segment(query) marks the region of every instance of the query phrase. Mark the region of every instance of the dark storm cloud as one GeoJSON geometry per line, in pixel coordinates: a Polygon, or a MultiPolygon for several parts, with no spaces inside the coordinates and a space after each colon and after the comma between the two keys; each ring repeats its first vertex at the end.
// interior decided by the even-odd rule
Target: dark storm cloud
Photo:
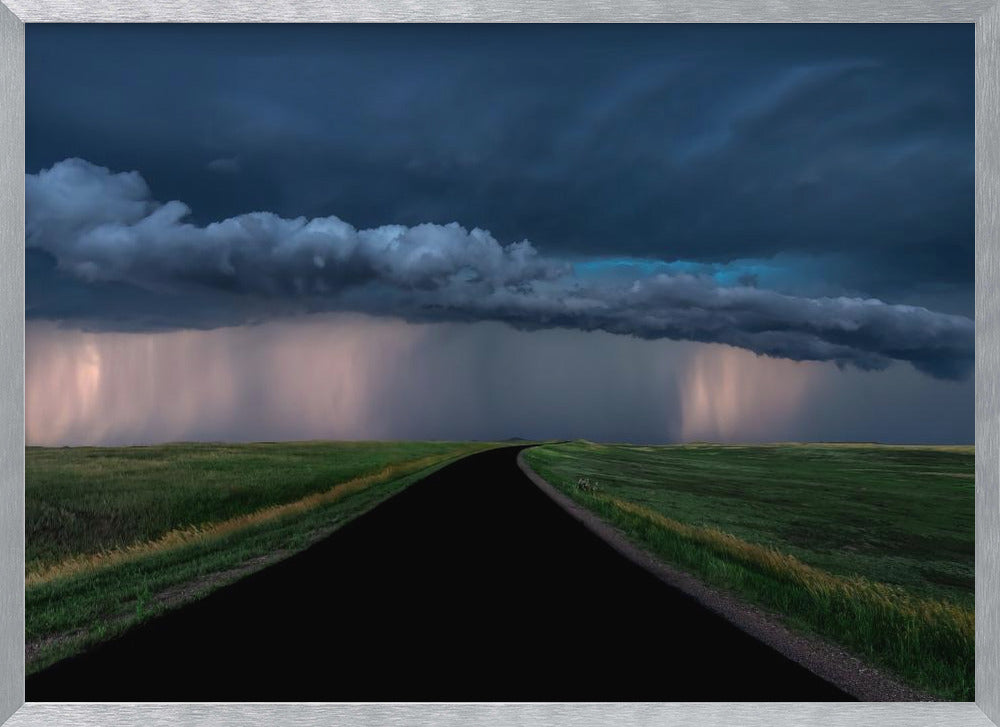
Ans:
{"type": "MultiPolygon", "coordinates": [[[[604,331],[650,339],[664,338],[726,343],[763,354],[797,360],[835,361],[865,369],[885,368],[892,360],[908,361],[924,372],[943,378],[964,378],[972,365],[974,333],[972,320],[912,306],[890,305],[876,299],[794,296],[758,287],[744,272],[733,285],[720,285],[716,276],[597,261],[574,265],[561,258],[541,255],[527,240],[504,245],[483,229],[468,230],[456,224],[387,225],[361,230],[336,217],[286,219],[270,212],[254,212],[203,225],[189,221],[189,208],[179,201],[155,202],[144,179],[137,172],[115,173],[80,159],[69,159],[26,178],[26,225],[29,262],[55,282],[62,273],[72,286],[95,286],[119,304],[114,319],[103,319],[104,328],[157,327],[139,303],[162,295],[167,325],[209,327],[304,311],[343,310],[388,314],[421,321],[501,321],[524,329],[563,328],[604,331]],[[181,298],[187,307],[168,304],[166,298],[181,298]]],[[[29,316],[93,319],[95,306],[83,306],[74,314],[61,307],[60,286],[33,286],[28,302],[29,316]]]]}
{"type": "Polygon", "coordinates": [[[222,158],[214,159],[206,165],[207,169],[214,172],[226,174],[237,174],[241,169],[240,163],[238,157],[230,157],[228,158],[222,158]]]}
{"type": "Polygon", "coordinates": [[[792,252],[804,263],[792,288],[875,296],[892,302],[929,304],[972,315],[973,227],[973,26],[678,26],[481,27],[32,27],[28,29],[28,170],[35,172],[74,155],[117,169],[140,169],[163,199],[185,199],[201,224],[265,208],[285,218],[340,216],[361,227],[454,222],[490,229],[500,240],[530,239],[550,256],[607,255],[719,263],[737,258],[766,260],[792,252]]]}

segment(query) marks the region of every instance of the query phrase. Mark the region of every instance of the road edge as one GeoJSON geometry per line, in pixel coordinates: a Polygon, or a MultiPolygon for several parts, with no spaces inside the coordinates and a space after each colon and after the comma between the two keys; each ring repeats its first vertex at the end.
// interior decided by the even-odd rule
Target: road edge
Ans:
{"type": "MultiPolygon", "coordinates": [[[[455,455],[407,474],[375,484],[387,484],[406,477],[421,475],[411,482],[374,503],[369,509],[360,512],[310,539],[306,545],[296,550],[274,551],[263,557],[248,560],[227,571],[211,571],[201,581],[202,586],[214,577],[230,572],[239,571],[238,575],[220,580],[210,586],[198,588],[190,595],[182,599],[177,599],[138,619],[125,619],[127,625],[109,637],[84,642],[79,648],[40,668],[31,665],[26,654],[33,647],[37,649],[40,641],[25,642],[25,679],[31,678],[66,660],[73,659],[108,642],[121,638],[132,629],[140,627],[169,613],[184,608],[261,571],[276,565],[313,547],[342,528],[369,514],[390,500],[426,479],[438,471],[454,464],[463,459],[480,453],[506,448],[507,444],[487,442],[490,446],[470,452],[455,455]],[[249,568],[244,567],[252,560],[257,560],[257,564],[249,568]]],[[[193,583],[192,579],[153,594],[154,601],[170,590],[193,583]]],[[[186,543],[176,547],[189,547],[197,543],[186,543]]],[[[55,638],[63,637],[67,634],[56,634],[55,638]]],[[[247,525],[238,530],[244,530],[253,525],[247,525]]]]}
{"type": "Polygon", "coordinates": [[[558,506],[629,561],[650,573],[669,586],[678,590],[749,635],[860,701],[884,701],[913,702],[941,700],[913,688],[875,667],[869,665],[840,647],[813,636],[809,636],[790,630],[777,616],[741,600],[721,589],[707,585],[698,578],[665,563],[630,541],[622,531],[603,520],[558,490],[533,470],[523,455],[530,447],[526,447],[517,453],[517,465],[526,477],[558,506]]]}

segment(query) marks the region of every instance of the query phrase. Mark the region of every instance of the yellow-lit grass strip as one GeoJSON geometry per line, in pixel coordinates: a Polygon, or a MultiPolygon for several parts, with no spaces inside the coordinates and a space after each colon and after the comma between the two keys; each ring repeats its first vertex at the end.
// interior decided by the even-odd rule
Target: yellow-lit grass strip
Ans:
{"type": "Polygon", "coordinates": [[[899,587],[856,576],[850,577],[838,576],[809,565],[772,547],[749,543],[719,529],[686,524],[639,505],[607,496],[595,498],[652,526],[654,530],[675,536],[675,544],[664,546],[683,556],[686,543],[706,550],[720,558],[765,575],[785,585],[779,597],[785,608],[810,621],[821,631],[842,632],[834,624],[846,624],[859,643],[894,652],[901,657],[915,648],[920,652],[967,654],[971,662],[975,631],[973,611],[958,604],[916,597],[899,587]]]}
{"type": "Polygon", "coordinates": [[[128,546],[87,554],[75,555],[54,564],[44,565],[26,574],[26,587],[30,588],[62,578],[139,559],[154,554],[230,534],[239,530],[290,515],[299,514],[337,501],[345,496],[397,477],[411,474],[454,457],[455,452],[443,455],[433,455],[388,466],[377,472],[361,476],[334,486],[328,490],[312,494],[295,501],[271,506],[221,521],[187,526],[169,531],[154,540],[138,542],[128,546]]]}
{"type": "Polygon", "coordinates": [[[641,445],[618,444],[608,445],[579,440],[589,447],[598,448],[625,447],[631,449],[654,451],[674,449],[734,449],[738,450],[751,449],[780,449],[790,447],[799,447],[811,449],[865,449],[888,450],[922,450],[975,455],[975,445],[897,444],[858,442],[794,442],[730,443],[706,442],[691,442],[675,444],[641,445]]]}

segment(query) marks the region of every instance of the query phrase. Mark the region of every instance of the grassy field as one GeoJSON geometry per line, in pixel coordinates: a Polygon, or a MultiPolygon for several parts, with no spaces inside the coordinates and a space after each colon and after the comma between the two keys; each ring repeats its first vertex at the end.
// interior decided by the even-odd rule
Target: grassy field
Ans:
{"type": "Polygon", "coordinates": [[[660,558],[780,615],[791,626],[841,644],[867,661],[892,671],[911,684],[946,700],[973,699],[974,639],[973,582],[974,528],[974,451],[972,447],[902,447],[867,445],[800,445],[736,446],[694,445],[651,447],[576,442],[528,449],[525,456],[534,469],[557,488],[623,530],[628,537],[660,558]]]}
{"type": "Polygon", "coordinates": [[[400,490],[456,458],[494,445],[482,443],[413,442],[356,443],[303,442],[235,445],[193,444],[111,448],[28,448],[26,454],[26,637],[29,674],[164,610],[185,603],[304,548],[400,490]]]}

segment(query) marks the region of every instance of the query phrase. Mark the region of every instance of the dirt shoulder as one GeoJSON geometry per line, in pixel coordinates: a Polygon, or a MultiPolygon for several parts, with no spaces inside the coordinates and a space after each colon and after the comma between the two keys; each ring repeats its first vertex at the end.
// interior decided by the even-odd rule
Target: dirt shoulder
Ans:
{"type": "Polygon", "coordinates": [[[779,616],[749,604],[720,589],[708,585],[690,574],[671,567],[631,542],[624,534],[559,491],[532,469],[525,459],[523,450],[517,456],[518,466],[539,489],[571,516],[628,560],[649,572],[668,585],[684,593],[702,606],[725,619],[739,629],[861,701],[936,701],[934,697],[909,687],[894,677],[865,663],[845,650],[816,637],[793,631],[784,624],[779,616]]]}

